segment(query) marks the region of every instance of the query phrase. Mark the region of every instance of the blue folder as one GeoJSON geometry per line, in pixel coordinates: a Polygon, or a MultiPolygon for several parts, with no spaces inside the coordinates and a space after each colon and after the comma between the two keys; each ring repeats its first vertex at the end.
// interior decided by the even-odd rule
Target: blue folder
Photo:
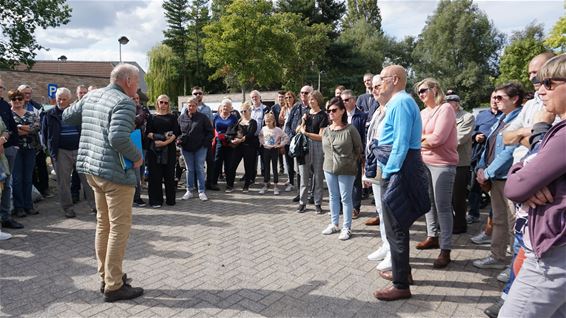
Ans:
{"type": "MultiPolygon", "coordinates": [[[[134,130],[133,130],[130,136],[131,140],[142,155],[142,159],[143,158],[141,130],[140,129],[136,129],[134,130]]],[[[133,168],[133,163],[130,159],[124,158],[121,154],[122,164],[123,168],[124,166],[124,170],[127,170],[133,168]]]]}

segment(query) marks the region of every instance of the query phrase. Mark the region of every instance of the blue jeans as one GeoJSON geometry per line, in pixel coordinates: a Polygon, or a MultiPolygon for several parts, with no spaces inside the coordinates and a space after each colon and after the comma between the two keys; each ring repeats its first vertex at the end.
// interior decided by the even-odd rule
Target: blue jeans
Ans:
{"type": "Polygon", "coordinates": [[[350,229],[352,221],[352,211],[353,207],[352,198],[352,193],[354,181],[356,176],[354,175],[337,175],[324,171],[324,173],[329,192],[329,199],[331,215],[331,223],[337,226],[339,222],[340,202],[342,202],[342,207],[344,218],[343,227],[350,229]]]}
{"type": "Polygon", "coordinates": [[[510,269],[510,274],[508,282],[505,285],[503,290],[503,294],[508,295],[512,285],[515,279],[515,275],[513,269],[513,265],[515,261],[517,255],[521,247],[525,248],[525,246],[523,240],[523,235],[524,234],[515,232],[515,238],[513,246],[512,245],[513,251],[513,255],[510,266],[511,270],[510,269]]]}
{"type": "Polygon", "coordinates": [[[1,195],[0,204],[1,204],[0,211],[0,217],[2,221],[6,221],[10,219],[10,213],[12,206],[12,173],[16,157],[17,151],[16,147],[12,146],[5,149],[5,155],[8,161],[10,170],[10,174],[4,183],[4,188],[1,195]]]}
{"type": "Polygon", "coordinates": [[[183,150],[182,153],[184,158],[187,171],[186,174],[186,179],[187,189],[191,190],[195,188],[195,173],[196,173],[198,185],[198,193],[205,193],[205,173],[204,166],[206,158],[207,152],[207,147],[201,147],[200,149],[194,152],[190,152],[183,150]]]}
{"type": "Polygon", "coordinates": [[[35,155],[36,151],[33,149],[28,149],[20,148],[17,153],[15,163],[14,161],[13,176],[13,189],[14,209],[22,208],[25,209],[30,209],[33,207],[32,194],[32,188],[33,172],[35,164],[35,155]]]}

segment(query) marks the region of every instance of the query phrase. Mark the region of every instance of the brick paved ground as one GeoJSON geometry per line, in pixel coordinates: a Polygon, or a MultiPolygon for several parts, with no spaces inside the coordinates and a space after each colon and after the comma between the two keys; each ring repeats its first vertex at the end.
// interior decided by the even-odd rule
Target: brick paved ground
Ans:
{"type": "MultiPolygon", "coordinates": [[[[453,261],[446,270],[432,270],[432,262],[439,251],[417,251],[413,245],[425,237],[424,218],[414,225],[411,234],[411,264],[416,285],[412,287],[413,298],[405,301],[382,302],[372,298],[372,290],[386,286],[388,282],[378,277],[374,264],[365,257],[379,246],[378,227],[366,227],[363,223],[372,210],[369,200],[365,201],[361,218],[353,221],[353,238],[347,241],[339,241],[336,235],[324,236],[319,233],[329,222],[329,215],[315,215],[312,208],[303,215],[294,212],[296,205],[290,201],[292,194],[283,192],[281,196],[259,195],[257,186],[247,194],[237,191],[233,193],[209,192],[210,201],[204,202],[194,199],[179,202],[173,207],[134,209],[133,225],[124,265],[127,275],[134,279],[132,285],[145,288],[144,296],[135,300],[112,304],[104,303],[100,294],[94,252],[94,216],[88,213],[85,204],[80,202],[78,218],[64,219],[55,198],[38,203],[39,215],[26,217],[20,221],[27,227],[22,230],[5,230],[15,235],[10,241],[0,241],[0,316],[69,317],[373,317],[484,317],[482,311],[498,298],[502,285],[494,278],[499,271],[475,269],[470,261],[488,255],[488,247],[476,247],[469,243],[469,234],[454,236],[453,261]]],[[[468,233],[477,234],[479,227],[476,223],[468,233]]],[[[325,199],[324,209],[329,209],[325,199]]]]}

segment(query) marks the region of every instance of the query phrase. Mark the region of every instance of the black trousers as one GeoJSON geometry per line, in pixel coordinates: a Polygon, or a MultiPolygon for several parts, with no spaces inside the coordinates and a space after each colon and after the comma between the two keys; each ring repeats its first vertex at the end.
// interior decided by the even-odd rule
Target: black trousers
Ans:
{"type": "Polygon", "coordinates": [[[226,182],[227,186],[232,187],[234,186],[236,171],[242,159],[243,159],[244,163],[244,168],[245,172],[244,177],[244,182],[248,187],[251,183],[250,177],[255,166],[256,161],[257,147],[250,145],[245,144],[241,144],[233,150],[229,171],[227,171],[226,182]]]}
{"type": "Polygon", "coordinates": [[[277,148],[265,149],[267,148],[262,148],[263,170],[264,183],[269,183],[271,178],[270,171],[270,164],[272,169],[273,175],[273,180],[276,185],[278,182],[278,162],[279,152],[277,148]]]}
{"type": "Polygon", "coordinates": [[[353,208],[358,210],[359,211],[361,207],[362,195],[362,180],[361,182],[362,176],[361,162],[362,161],[358,160],[357,165],[358,168],[355,180],[354,181],[352,196],[353,208]]]}
{"type": "Polygon", "coordinates": [[[215,182],[213,182],[215,173],[214,164],[214,151],[212,147],[213,146],[209,147],[208,148],[206,158],[206,185],[209,186],[215,184],[215,182]]]}
{"type": "Polygon", "coordinates": [[[165,185],[165,201],[167,205],[175,205],[175,199],[176,188],[175,179],[175,166],[176,162],[175,157],[169,159],[167,164],[158,164],[156,156],[152,151],[148,151],[146,163],[149,174],[148,175],[148,189],[149,205],[163,205],[163,185],[165,185]]]}
{"type": "Polygon", "coordinates": [[[35,161],[35,165],[32,178],[33,178],[32,183],[41,194],[47,194],[49,187],[49,177],[46,160],[46,155],[43,149],[36,153],[35,161]]]}
{"type": "Polygon", "coordinates": [[[459,230],[466,230],[467,228],[466,216],[467,208],[467,204],[466,200],[469,194],[468,187],[471,177],[470,166],[464,166],[462,167],[457,167],[453,191],[452,202],[453,207],[454,211],[454,217],[453,228],[459,230]]]}
{"type": "Polygon", "coordinates": [[[74,199],[76,199],[80,200],[81,197],[80,192],[81,188],[81,184],[79,176],[75,168],[72,173],[71,182],[71,193],[74,201],[74,199]]]}
{"type": "MultiPolygon", "coordinates": [[[[409,234],[409,228],[405,228],[401,227],[393,213],[384,202],[382,205],[383,218],[387,239],[390,245],[390,249],[392,265],[393,283],[396,288],[401,289],[408,289],[409,285],[408,278],[411,270],[409,263],[409,243],[410,239],[409,234]]],[[[389,184],[388,180],[381,180],[381,188],[382,198],[386,191],[389,184]]]]}

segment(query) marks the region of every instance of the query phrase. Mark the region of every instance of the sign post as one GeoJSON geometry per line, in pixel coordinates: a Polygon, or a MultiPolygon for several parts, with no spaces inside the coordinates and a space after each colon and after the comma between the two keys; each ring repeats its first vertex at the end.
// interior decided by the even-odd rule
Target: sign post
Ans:
{"type": "Polygon", "coordinates": [[[56,93],[58,86],[57,84],[49,84],[47,85],[48,97],[51,99],[55,99],[56,97],[56,93]]]}

